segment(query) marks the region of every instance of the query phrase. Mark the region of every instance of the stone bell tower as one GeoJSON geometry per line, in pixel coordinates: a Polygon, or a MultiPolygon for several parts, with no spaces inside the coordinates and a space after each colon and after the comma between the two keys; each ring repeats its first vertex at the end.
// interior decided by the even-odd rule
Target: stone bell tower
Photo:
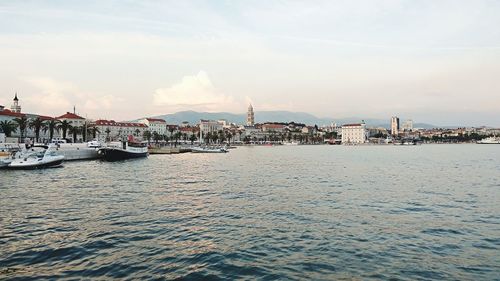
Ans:
{"type": "Polygon", "coordinates": [[[249,126],[253,126],[255,124],[254,117],[254,113],[252,105],[250,104],[248,108],[247,115],[247,125],[249,126]]]}
{"type": "Polygon", "coordinates": [[[17,113],[21,113],[21,106],[19,105],[19,101],[17,96],[17,92],[16,91],[15,96],[13,100],[13,103],[11,107],[11,111],[17,113]]]}

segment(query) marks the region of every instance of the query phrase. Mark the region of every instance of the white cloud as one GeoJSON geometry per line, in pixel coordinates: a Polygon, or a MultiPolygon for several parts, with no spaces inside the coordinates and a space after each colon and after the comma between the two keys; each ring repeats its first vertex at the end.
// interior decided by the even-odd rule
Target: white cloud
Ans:
{"type": "Polygon", "coordinates": [[[112,109],[118,104],[124,101],[124,99],[119,97],[115,97],[114,95],[104,95],[104,96],[97,98],[92,98],[86,97],[87,99],[85,103],[84,104],[84,108],[88,111],[96,112],[100,112],[103,110],[108,110],[112,109]]]}
{"type": "Polygon", "coordinates": [[[32,77],[22,79],[34,88],[20,95],[20,101],[24,112],[48,115],[56,115],[64,113],[66,111],[71,111],[75,105],[77,113],[86,116],[99,116],[104,112],[119,106],[120,102],[124,101],[123,99],[110,94],[104,95],[97,93],[83,91],[74,84],[70,82],[57,80],[49,77],[32,77]]]}
{"type": "Polygon", "coordinates": [[[161,88],[156,90],[154,94],[154,104],[157,106],[166,106],[172,109],[190,109],[214,111],[215,110],[226,110],[233,111],[235,106],[239,107],[240,103],[236,102],[233,97],[220,93],[212,83],[206,72],[201,71],[196,75],[188,76],[184,76],[181,81],[167,88],[161,88]]]}
{"type": "Polygon", "coordinates": [[[23,96],[21,101],[29,108],[36,108],[38,112],[44,113],[47,112],[59,112],[72,109],[72,104],[68,95],[75,91],[75,86],[68,82],[63,82],[57,81],[51,78],[43,77],[37,77],[33,78],[28,78],[24,80],[36,89],[31,93],[27,93],[27,95],[23,96]]]}

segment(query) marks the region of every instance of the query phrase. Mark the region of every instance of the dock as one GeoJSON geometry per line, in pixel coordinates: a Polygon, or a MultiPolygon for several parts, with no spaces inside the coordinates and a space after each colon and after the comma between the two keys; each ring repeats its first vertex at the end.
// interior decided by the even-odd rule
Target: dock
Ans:
{"type": "Polygon", "coordinates": [[[84,144],[63,144],[57,149],[58,153],[64,156],[65,156],[65,161],[86,160],[98,159],[100,157],[98,153],[98,149],[94,148],[89,148],[84,144]]]}
{"type": "Polygon", "coordinates": [[[149,154],[153,155],[154,154],[177,154],[182,153],[191,152],[191,150],[190,148],[180,147],[152,147],[148,149],[149,154]]]}

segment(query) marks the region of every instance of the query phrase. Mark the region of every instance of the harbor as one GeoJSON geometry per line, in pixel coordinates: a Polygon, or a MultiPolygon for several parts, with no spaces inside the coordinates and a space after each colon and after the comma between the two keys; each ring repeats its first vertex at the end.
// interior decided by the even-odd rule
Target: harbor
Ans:
{"type": "Polygon", "coordinates": [[[355,0],[271,1],[184,0],[180,1],[128,1],[106,0],[74,1],[35,0],[0,1],[0,267],[0,281],[60,280],[297,281],[437,281],[446,280],[500,281],[500,4],[500,0],[394,1],[355,0]]]}

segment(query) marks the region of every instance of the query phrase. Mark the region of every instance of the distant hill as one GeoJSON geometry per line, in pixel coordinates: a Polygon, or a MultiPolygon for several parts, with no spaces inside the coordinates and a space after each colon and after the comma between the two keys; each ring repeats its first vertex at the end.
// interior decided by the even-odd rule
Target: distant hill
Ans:
{"type": "MultiPolygon", "coordinates": [[[[308,113],[301,112],[279,111],[255,111],[255,118],[257,123],[270,122],[289,122],[293,121],[299,123],[304,123],[308,125],[316,125],[320,126],[335,123],[339,125],[350,123],[357,123],[362,121],[362,119],[354,117],[350,118],[320,118],[308,113]]],[[[166,120],[168,124],[179,124],[186,121],[192,124],[198,123],[201,119],[218,120],[223,119],[229,122],[239,124],[244,124],[246,121],[246,114],[238,114],[223,112],[208,112],[182,111],[177,113],[154,116],[154,118],[158,118],[166,120]]],[[[389,120],[379,119],[363,119],[368,126],[373,127],[371,126],[390,128],[389,120]]],[[[422,123],[415,123],[414,128],[434,128],[434,125],[422,123]]]]}

